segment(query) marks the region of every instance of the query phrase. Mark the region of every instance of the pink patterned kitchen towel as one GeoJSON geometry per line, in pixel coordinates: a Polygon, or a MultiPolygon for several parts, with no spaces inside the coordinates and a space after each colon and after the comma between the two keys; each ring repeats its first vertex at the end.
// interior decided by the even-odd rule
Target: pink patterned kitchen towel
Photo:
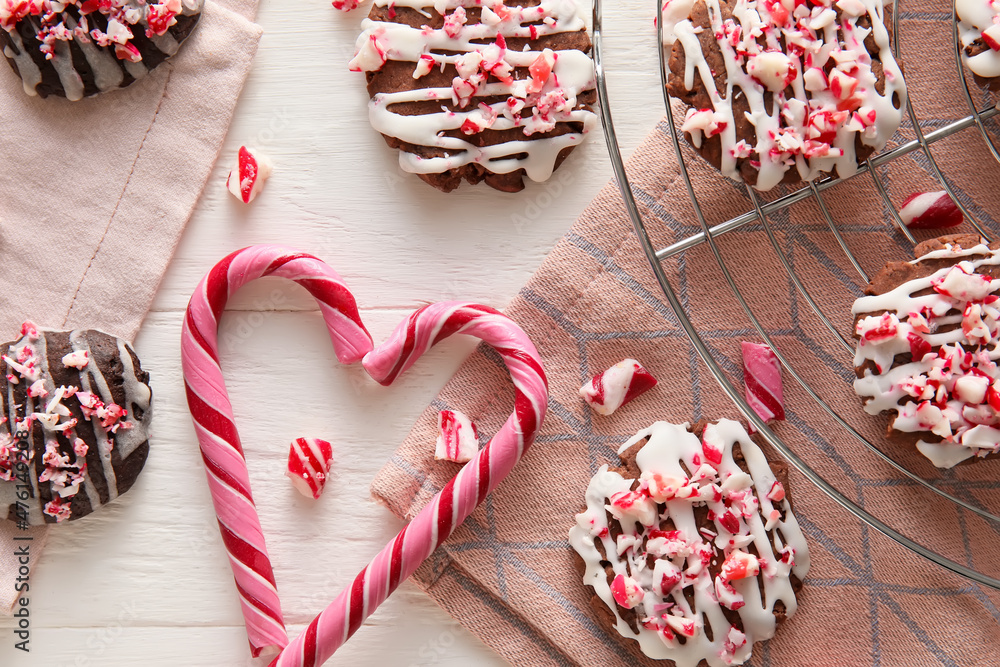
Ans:
{"type": "MultiPolygon", "coordinates": [[[[133,341],[148,310],[166,267],[214,166],[257,48],[261,30],[253,21],[258,0],[208,0],[199,26],[176,57],[127,89],[76,102],[25,96],[20,80],[6,64],[0,64],[0,164],[0,232],[7,260],[0,265],[0,340],[15,340],[25,318],[50,328],[93,327],[133,341]]],[[[0,614],[9,614],[17,596],[14,584],[21,565],[16,537],[31,537],[30,564],[33,568],[44,547],[46,528],[18,531],[11,522],[0,522],[0,614]]]]}
{"type": "MultiPolygon", "coordinates": [[[[498,653],[515,665],[653,665],[593,614],[566,535],[583,503],[588,480],[603,463],[617,464],[616,448],[628,437],[657,419],[679,422],[739,416],[689,342],[645,260],[614,182],[598,195],[506,310],[536,342],[544,360],[551,388],[548,416],[534,448],[499,488],[414,576],[417,585],[498,653]],[[637,358],[661,381],[657,387],[607,418],[592,413],[576,392],[587,379],[625,357],[637,358]]],[[[755,648],[750,664],[759,666],[874,665],[1000,665],[1000,594],[931,564],[854,518],[793,469],[789,491],[811,548],[811,566],[796,615],[780,628],[775,639],[755,648]]],[[[851,354],[814,314],[779,261],[779,250],[840,333],[850,339],[854,322],[849,308],[865,284],[836,242],[816,202],[806,201],[769,217],[777,250],[759,222],[717,239],[727,265],[750,308],[801,377],[834,412],[905,467],[969,504],[1000,512],[999,462],[989,461],[940,472],[918,454],[886,444],[883,420],[865,415],[853,391],[851,354]]],[[[786,420],[773,429],[805,461],[855,503],[905,535],[955,561],[995,577],[1000,576],[1000,526],[931,493],[903,475],[853,437],[785,371],[786,420]]],[[[485,434],[495,432],[509,413],[513,393],[499,358],[486,348],[475,352],[419,420],[410,435],[373,482],[373,494],[399,517],[411,518],[455,473],[456,466],[433,459],[437,412],[447,406],[469,414],[485,434]]],[[[715,358],[737,387],[742,384],[740,342],[760,338],[727,284],[709,248],[703,244],[664,260],[663,266],[679,298],[715,358]]],[[[907,3],[903,35],[922,35],[922,50],[942,56],[907,59],[907,71],[916,111],[929,130],[967,113],[951,65],[951,11],[929,1],[907,3]]],[[[661,122],[627,162],[632,188],[658,248],[700,231],[670,144],[667,125],[661,122]]],[[[828,209],[862,267],[871,275],[889,260],[910,258],[912,246],[899,232],[866,175],[826,192],[828,209]]],[[[974,127],[934,145],[934,155],[955,183],[959,197],[991,228],[1000,231],[998,167],[974,127]]],[[[743,187],[719,177],[685,146],[683,151],[709,222],[716,223],[753,208],[743,187]]],[[[911,192],[937,189],[927,157],[918,151],[878,170],[897,208],[911,192]]]]}

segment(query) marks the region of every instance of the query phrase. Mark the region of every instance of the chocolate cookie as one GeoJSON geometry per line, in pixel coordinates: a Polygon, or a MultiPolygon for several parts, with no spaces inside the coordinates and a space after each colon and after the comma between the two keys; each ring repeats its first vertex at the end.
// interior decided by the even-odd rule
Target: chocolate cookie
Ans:
{"type": "Polygon", "coordinates": [[[452,191],[464,180],[473,184],[483,181],[497,190],[515,192],[524,188],[524,177],[543,182],[597,123],[591,106],[596,100],[594,67],[589,55],[591,44],[576,3],[557,0],[451,0],[447,2],[376,0],[364,25],[350,69],[366,72],[370,99],[369,116],[373,127],[382,134],[389,146],[400,150],[400,167],[442,191],[452,191]]]}
{"type": "Polygon", "coordinates": [[[125,87],[144,76],[176,52],[198,23],[204,0],[26,0],[21,2],[0,2],[0,46],[15,72],[21,77],[26,93],[44,98],[53,95],[76,101],[103,92],[125,87]]]}
{"type": "Polygon", "coordinates": [[[1000,23],[1000,7],[989,0],[956,0],[955,5],[959,36],[963,47],[963,60],[966,66],[972,72],[977,84],[995,90],[1000,89],[1000,23]]]}
{"type": "Polygon", "coordinates": [[[878,273],[854,305],[858,345],[854,361],[857,377],[854,387],[869,414],[896,413],[888,422],[889,439],[915,447],[938,467],[948,468],[974,456],[982,458],[1000,451],[1000,368],[995,364],[1000,315],[997,293],[1000,289],[1000,244],[986,245],[975,235],[949,235],[919,244],[915,249],[916,261],[890,263],[878,273]]]}
{"type": "Polygon", "coordinates": [[[635,640],[645,656],[671,664],[720,666],[745,663],[755,642],[772,638],[777,626],[797,610],[796,595],[809,568],[808,546],[791,510],[785,465],[768,463],[761,450],[737,421],[721,420],[716,424],[680,425],[658,422],[630,439],[620,448],[621,468],[602,467],[588,485],[585,510],[577,517],[568,539],[575,550],[584,584],[593,588],[592,606],[621,637],[635,640]]]}
{"type": "Polygon", "coordinates": [[[845,179],[857,173],[858,164],[885,146],[900,125],[907,96],[901,70],[891,53],[888,11],[881,0],[860,0],[836,3],[795,3],[794,11],[786,8],[790,3],[772,0],[747,3],[734,0],[666,0],[663,25],[666,47],[671,48],[667,92],[689,106],[681,129],[688,140],[707,161],[733,180],[744,180],[763,192],[779,184],[809,181],[831,173],[845,179]]]}
{"type": "Polygon", "coordinates": [[[26,322],[20,340],[0,346],[6,374],[0,382],[0,506],[6,509],[6,519],[36,525],[79,519],[131,489],[148,455],[148,428],[151,417],[149,375],[143,371],[133,349],[122,340],[94,330],[40,331],[26,322]]]}

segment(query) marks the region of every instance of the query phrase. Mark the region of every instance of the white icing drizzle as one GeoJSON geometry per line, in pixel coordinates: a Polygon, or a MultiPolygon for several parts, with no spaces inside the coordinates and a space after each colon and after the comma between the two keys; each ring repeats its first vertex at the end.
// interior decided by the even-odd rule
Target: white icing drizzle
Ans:
{"type": "Polygon", "coordinates": [[[65,92],[66,98],[72,101],[83,99],[85,87],[82,78],[75,68],[72,59],[71,50],[68,43],[60,41],[54,45],[55,53],[53,58],[49,61],[59,76],[60,82],[65,92]]]}
{"type": "Polygon", "coordinates": [[[956,0],[955,4],[958,20],[958,30],[963,47],[967,47],[977,40],[982,39],[989,48],[971,58],[963,51],[963,58],[968,68],[981,77],[990,78],[1000,76],[1000,14],[1000,4],[994,0],[956,0]]]}
{"type": "MultiPolygon", "coordinates": [[[[92,429],[109,501],[119,496],[117,476],[111,452],[116,449],[119,460],[125,460],[143,443],[148,441],[151,394],[149,386],[136,378],[133,360],[124,341],[117,339],[117,348],[122,367],[122,389],[125,395],[125,405],[115,406],[113,395],[102,370],[90,355],[89,331],[80,330],[69,332],[69,339],[74,352],[82,353],[77,384],[71,387],[54,385],[49,364],[46,334],[27,324],[25,336],[3,350],[5,369],[17,382],[8,381],[7,393],[0,401],[0,412],[5,418],[0,429],[0,473],[10,469],[14,433],[23,427],[31,432],[32,457],[28,479],[32,488],[32,500],[27,502],[27,519],[30,525],[39,525],[54,517],[58,521],[69,518],[69,504],[76,495],[85,494],[92,509],[96,510],[103,502],[85,462],[88,452],[67,455],[62,464],[54,464],[52,472],[69,471],[70,488],[60,492],[65,504],[61,513],[44,502],[39,491],[40,484],[48,481],[37,473],[37,459],[50,451],[57,454],[68,445],[73,448],[80,429],[92,429]],[[100,408],[87,419],[75,420],[66,408],[75,403],[84,404],[84,392],[92,393],[100,408]],[[34,397],[29,390],[23,403],[16,403],[14,391],[18,387],[45,391],[34,397]],[[108,428],[101,424],[108,414],[102,410],[111,406],[123,408],[128,414],[108,418],[108,428]],[[24,359],[21,368],[13,366],[8,360],[24,359]],[[40,432],[44,443],[40,448],[33,445],[40,432]],[[137,407],[144,412],[142,419],[137,419],[133,411],[137,407]],[[71,487],[73,482],[80,484],[76,490],[71,487]],[[25,421],[26,414],[31,416],[30,424],[25,421]]],[[[5,518],[8,507],[17,501],[17,478],[6,481],[0,480],[0,507],[5,518]]],[[[58,489],[50,483],[49,488],[54,496],[58,489]]],[[[47,458],[42,475],[50,466],[47,458]]]]}
{"type": "Polygon", "coordinates": [[[585,29],[585,24],[575,3],[564,0],[542,0],[538,6],[506,7],[501,0],[376,0],[375,6],[408,7],[430,17],[429,6],[445,17],[445,26],[439,29],[419,29],[396,23],[364,19],[351,69],[357,71],[378,71],[387,60],[413,62],[415,80],[434,68],[455,65],[460,75],[449,88],[438,87],[391,93],[377,93],[369,103],[369,121],[378,132],[411,144],[443,149],[446,156],[426,158],[400,150],[400,166],[407,172],[422,174],[440,173],[475,162],[494,173],[509,173],[522,168],[533,181],[544,181],[552,174],[558,154],[565,148],[578,145],[596,124],[596,114],[578,107],[577,95],[596,86],[593,63],[588,55],[578,50],[512,51],[503,47],[507,38],[530,39],[585,29]],[[506,130],[522,128],[526,138],[480,148],[461,138],[442,136],[444,132],[458,130],[470,135],[487,130],[506,130]],[[419,115],[400,115],[388,109],[395,103],[436,101],[451,102],[461,108],[419,115]],[[584,130],[551,137],[531,137],[554,129],[558,123],[581,123],[584,130]],[[483,7],[481,23],[466,22],[466,7],[483,7]],[[532,79],[513,80],[512,68],[532,68],[532,79]],[[503,96],[505,101],[475,104],[476,97],[503,96]],[[542,59],[552,71],[533,67],[542,59]]]}
{"type": "MultiPolygon", "coordinates": [[[[114,55],[109,51],[98,47],[91,41],[78,40],[77,42],[95,76],[95,84],[101,92],[120,87],[124,79],[124,75],[114,55]]],[[[66,16],[65,25],[71,30],[76,28],[78,24],[72,17],[66,16]]]]}
{"type": "Polygon", "coordinates": [[[664,7],[664,41],[668,46],[679,41],[685,53],[685,88],[692,90],[697,74],[711,96],[713,109],[689,110],[681,130],[690,134],[693,145],[700,147],[705,136],[721,136],[721,171],[730,178],[741,181],[739,163],[747,158],[758,171],[756,189],[765,191],[780,183],[789,169],[794,168],[806,182],[836,169],[840,177],[847,178],[858,172],[855,139],[860,136],[862,143],[879,151],[899,127],[907,95],[902,74],[892,55],[889,36],[885,26],[883,0],[844,0],[807,3],[754,0],[737,0],[732,9],[733,19],[722,20],[719,0],[697,0],[706,4],[715,38],[726,65],[726,88],[719,92],[699,39],[702,29],[694,26],[689,17],[693,0],[666,0],[664,7]],[[755,126],[756,144],[737,142],[733,101],[742,92],[750,108],[746,118],[755,126]],[[885,75],[884,94],[878,94],[871,57],[863,43],[869,33],[873,35],[885,75]],[[859,27],[858,20],[866,15],[872,24],[871,29],[859,27]],[[770,108],[764,102],[768,90],[774,95],[770,108]],[[896,95],[901,108],[893,106],[896,95]]]}
{"type": "Polygon", "coordinates": [[[0,1],[0,25],[11,44],[4,47],[4,55],[14,62],[22,79],[25,92],[34,96],[43,77],[41,68],[28,49],[37,48],[46,56],[46,62],[57,75],[67,99],[75,101],[84,98],[85,88],[82,78],[73,63],[70,47],[71,41],[79,47],[94,75],[94,84],[100,93],[122,87],[125,71],[138,81],[149,71],[142,59],[142,55],[131,41],[136,30],[146,34],[156,48],[168,56],[174,55],[179,48],[179,41],[167,30],[178,15],[192,16],[201,12],[205,0],[162,0],[158,2],[143,0],[112,0],[112,7],[81,16],[77,11],[83,0],[32,0],[26,4],[0,1]],[[84,20],[99,11],[109,20],[106,34],[84,20]],[[28,22],[38,44],[25,44],[17,29],[24,22],[28,22]],[[31,14],[29,5],[38,6],[38,15],[31,14]]]}
{"type": "Polygon", "coordinates": [[[7,35],[18,52],[9,46],[5,46],[4,55],[15,63],[19,72],[25,92],[30,95],[37,95],[36,88],[41,83],[42,75],[40,70],[27,52],[19,34],[12,32],[7,35]]]}
{"type": "Polygon", "coordinates": [[[635,457],[642,476],[633,493],[634,482],[603,466],[589,483],[586,495],[587,510],[577,516],[568,540],[586,563],[584,580],[616,615],[616,630],[623,636],[637,640],[642,651],[651,658],[672,660],[679,667],[693,667],[703,660],[713,667],[743,663],[749,658],[753,643],[773,637],[776,625],[773,609],[780,600],[790,617],[798,608],[789,574],[802,579],[809,570],[809,550],[786,497],[762,453],[739,423],[724,419],[707,427],[703,442],[683,425],[659,422],[635,435],[620,448],[619,454],[646,437],[650,438],[635,457]],[[697,526],[693,507],[706,504],[715,526],[697,526]],[[622,607],[636,609],[640,632],[636,635],[621,615],[622,607]],[[600,542],[616,576],[610,586],[595,539],[600,542]],[[733,445],[738,442],[750,474],[744,473],[733,458],[733,445]],[[730,626],[720,605],[736,610],[742,627],[730,626]],[[616,542],[610,535],[608,512],[623,529],[616,542]],[[726,561],[718,577],[712,577],[708,566],[726,561]],[[691,586],[695,604],[688,604],[684,591],[691,586]],[[661,530],[669,519],[675,530],[661,530]]]}
{"type": "Polygon", "coordinates": [[[995,364],[1000,355],[997,343],[1000,314],[997,305],[1000,282],[978,271],[981,267],[1000,266],[1000,252],[981,244],[960,250],[949,245],[918,258],[913,263],[939,259],[953,259],[956,264],[938,270],[928,277],[911,280],[884,294],[859,298],[852,307],[854,315],[887,312],[862,318],[856,327],[859,340],[853,364],[858,367],[871,360],[878,370],[869,370],[853,384],[857,394],[867,400],[864,410],[873,415],[889,411],[896,413],[891,427],[902,432],[929,432],[938,436],[939,442],[918,441],[917,448],[936,466],[947,469],[972,456],[984,457],[1000,450],[1000,368],[995,364]],[[893,366],[895,355],[911,353],[912,361],[893,366]],[[931,290],[929,294],[917,295],[921,290],[931,290]]]}

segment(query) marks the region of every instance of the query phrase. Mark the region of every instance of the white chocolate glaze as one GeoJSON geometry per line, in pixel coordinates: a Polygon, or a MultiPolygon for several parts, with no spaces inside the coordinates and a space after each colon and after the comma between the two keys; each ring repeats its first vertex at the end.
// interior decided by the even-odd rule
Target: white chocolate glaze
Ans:
{"type": "Polygon", "coordinates": [[[954,259],[955,265],[940,269],[928,277],[911,280],[886,293],[857,299],[852,309],[855,315],[869,314],[857,323],[858,344],[854,361],[856,368],[870,361],[876,365],[876,371],[869,370],[853,384],[857,394],[866,400],[865,409],[871,415],[893,411],[892,428],[905,433],[925,432],[938,437],[917,442],[917,448],[937,467],[949,468],[973,456],[983,457],[1000,451],[1000,368],[995,364],[1000,355],[997,343],[1000,314],[997,305],[1000,282],[984,274],[980,269],[1000,265],[1000,253],[982,244],[960,250],[949,245],[920,257],[913,263],[937,259],[954,259]],[[896,354],[911,354],[910,362],[894,364],[896,354]]]}
{"type": "Polygon", "coordinates": [[[774,607],[780,601],[790,617],[798,607],[790,575],[802,579],[809,570],[809,551],[784,492],[759,448],[736,421],[722,420],[707,427],[703,442],[683,425],[659,422],[635,435],[622,446],[618,453],[649,437],[635,459],[642,474],[638,480],[624,478],[604,465],[592,479],[586,493],[587,510],[577,516],[568,540],[586,564],[584,580],[616,615],[615,629],[624,637],[635,639],[644,653],[653,659],[670,659],[679,667],[695,667],[702,659],[713,667],[743,663],[749,658],[753,643],[773,637],[776,626],[774,607]],[[620,615],[623,608],[636,609],[640,628],[637,635],[620,615]],[[708,506],[710,525],[697,525],[694,506],[708,506]],[[733,459],[733,444],[739,444],[750,474],[745,473],[733,459]],[[740,627],[729,624],[722,605],[738,613],[740,627]],[[610,534],[609,516],[623,528],[616,541],[610,534]],[[611,586],[601,560],[607,558],[616,575],[611,586]],[[725,560],[721,573],[713,577],[710,570],[725,560]],[[684,597],[689,586],[693,595],[693,606],[684,597]]]}
{"type": "Polygon", "coordinates": [[[723,21],[719,0],[696,0],[707,6],[716,43],[726,62],[725,90],[719,90],[699,39],[701,30],[688,17],[693,0],[666,0],[664,7],[664,42],[669,46],[678,41],[685,54],[684,86],[691,91],[697,75],[711,96],[713,109],[689,109],[682,128],[698,148],[706,136],[721,136],[721,171],[730,178],[741,181],[739,164],[747,159],[758,172],[755,188],[766,191],[780,182],[793,167],[806,182],[834,170],[844,179],[857,173],[856,140],[879,151],[899,127],[907,95],[902,74],[892,54],[889,35],[884,24],[884,0],[821,0],[807,4],[773,0],[737,0],[732,6],[733,19],[723,21]],[[746,117],[755,128],[756,145],[736,137],[733,99],[743,94],[750,109],[746,117]],[[872,34],[885,76],[884,95],[876,90],[877,75],[863,41],[872,34]],[[871,29],[858,24],[863,16],[871,22],[871,29]],[[764,100],[767,92],[773,93],[770,105],[764,100]]]}
{"type": "Polygon", "coordinates": [[[963,47],[967,47],[977,40],[982,39],[990,48],[970,58],[963,50],[963,58],[968,68],[981,77],[990,78],[1000,76],[1000,14],[1000,4],[994,0],[954,0],[958,19],[958,31],[963,47]]]}
{"type": "Polygon", "coordinates": [[[538,6],[505,6],[502,0],[375,0],[376,7],[412,8],[429,17],[431,7],[446,18],[444,27],[418,29],[403,24],[365,19],[357,43],[357,54],[349,66],[355,71],[379,71],[387,60],[413,62],[415,80],[424,76],[432,69],[454,64],[459,72],[451,87],[434,87],[391,93],[376,93],[369,103],[369,119],[377,132],[414,145],[444,149],[445,156],[424,157],[400,150],[400,168],[412,173],[435,174],[476,162],[495,174],[509,173],[523,168],[530,179],[543,182],[552,174],[558,154],[565,148],[578,145],[596,124],[596,115],[578,104],[577,95],[595,87],[594,64],[588,55],[578,50],[506,50],[505,39],[514,38],[530,39],[583,30],[586,26],[575,3],[564,0],[542,0],[538,6]],[[444,136],[443,132],[461,130],[465,135],[521,128],[525,138],[481,147],[461,138],[444,136]],[[396,103],[439,101],[460,107],[456,111],[443,106],[439,112],[416,115],[396,114],[390,107],[396,103]],[[580,123],[584,131],[538,137],[564,123],[580,123]],[[465,9],[482,6],[481,22],[468,21],[465,9]],[[516,79],[514,68],[531,68],[531,79],[516,79]],[[474,103],[477,98],[500,96],[503,101],[474,103]]]}

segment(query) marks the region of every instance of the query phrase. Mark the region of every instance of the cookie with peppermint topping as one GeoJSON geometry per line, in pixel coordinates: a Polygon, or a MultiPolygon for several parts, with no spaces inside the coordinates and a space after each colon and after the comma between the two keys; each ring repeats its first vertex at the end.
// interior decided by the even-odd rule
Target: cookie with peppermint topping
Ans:
{"type": "Polygon", "coordinates": [[[86,516],[131,489],[143,467],[149,450],[148,435],[151,395],[148,372],[143,371],[134,350],[124,341],[96,330],[48,331],[25,322],[19,340],[0,346],[0,361],[4,371],[0,380],[0,505],[4,517],[19,524],[36,525],[73,520],[86,516]]]}
{"type": "Polygon", "coordinates": [[[204,0],[0,0],[0,47],[11,66],[21,79],[26,93],[44,98],[53,95],[74,101],[127,86],[140,79],[177,52],[199,21],[204,0]]]}
{"type": "Polygon", "coordinates": [[[971,71],[977,84],[995,91],[1000,89],[1000,5],[990,0],[955,0],[955,12],[964,65],[971,71]]]}
{"type": "Polygon", "coordinates": [[[594,67],[590,56],[591,42],[577,3],[555,0],[376,0],[364,24],[350,68],[366,74],[369,96],[369,119],[373,126],[398,153],[401,168],[444,192],[452,191],[464,181],[474,184],[482,181],[496,189],[513,193],[524,188],[524,180],[545,181],[596,124],[594,67]]]}
{"type": "Polygon", "coordinates": [[[785,463],[769,463],[758,443],[738,422],[724,419],[714,423],[700,422],[693,426],[658,422],[629,439],[619,448],[620,467],[602,466],[586,488],[586,508],[578,515],[569,535],[583,583],[593,589],[591,604],[603,624],[627,644],[639,664],[646,657],[683,667],[736,665],[749,660],[754,643],[772,638],[778,626],[797,611],[797,596],[809,567],[809,548],[792,512],[785,463]]]}
{"type": "Polygon", "coordinates": [[[854,387],[870,415],[888,415],[888,439],[915,448],[940,469],[1000,452],[1000,354],[997,350],[1000,327],[1000,245],[987,245],[977,235],[955,234],[929,240],[915,246],[915,261],[890,263],[875,276],[862,297],[854,303],[856,350],[854,387]]]}
{"type": "Polygon", "coordinates": [[[856,174],[859,164],[886,145],[901,123],[907,94],[900,66],[893,57],[890,39],[892,0],[664,0],[664,48],[670,49],[668,93],[688,107],[680,125],[685,137],[705,159],[729,178],[745,181],[763,192],[779,184],[811,181],[831,173],[844,179],[856,174]]]}

